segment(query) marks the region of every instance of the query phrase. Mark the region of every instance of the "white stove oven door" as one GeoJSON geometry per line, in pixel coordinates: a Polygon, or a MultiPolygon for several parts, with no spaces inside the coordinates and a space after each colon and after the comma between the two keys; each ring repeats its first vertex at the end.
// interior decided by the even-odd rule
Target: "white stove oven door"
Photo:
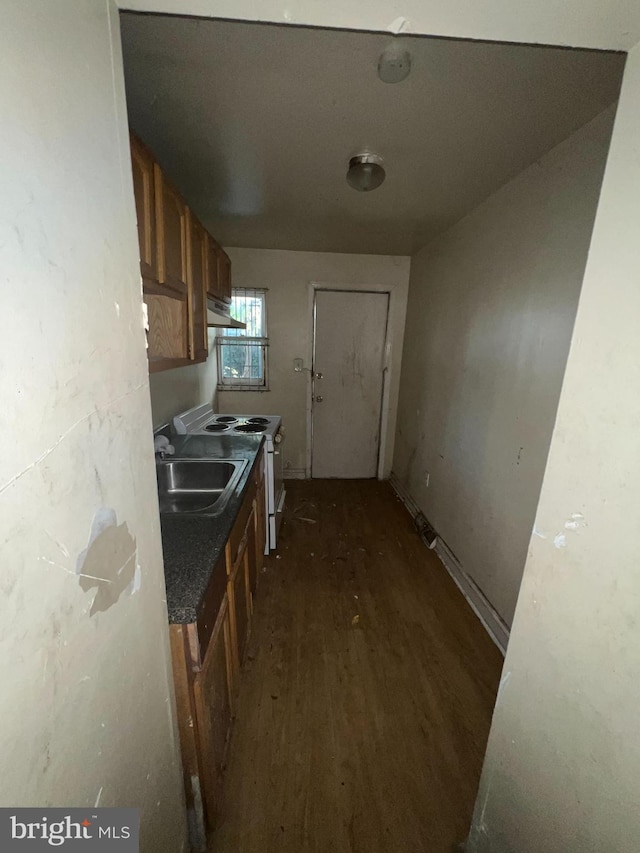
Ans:
{"type": "Polygon", "coordinates": [[[282,447],[283,434],[279,431],[274,437],[273,450],[268,453],[272,479],[270,485],[273,484],[270,490],[269,524],[270,538],[270,548],[275,549],[279,529],[282,522],[285,495],[283,471],[284,469],[282,447]]]}

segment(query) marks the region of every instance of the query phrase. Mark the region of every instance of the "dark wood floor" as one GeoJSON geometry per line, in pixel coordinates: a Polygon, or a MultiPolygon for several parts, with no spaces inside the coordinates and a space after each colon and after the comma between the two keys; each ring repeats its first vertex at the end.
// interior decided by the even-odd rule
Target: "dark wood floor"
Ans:
{"type": "Polygon", "coordinates": [[[255,615],[226,770],[219,822],[210,850],[220,853],[450,853],[455,842],[463,840],[468,830],[502,664],[501,656],[436,557],[419,541],[410,517],[387,483],[372,481],[316,481],[288,482],[287,509],[277,556],[266,559],[255,604],[255,615]]]}

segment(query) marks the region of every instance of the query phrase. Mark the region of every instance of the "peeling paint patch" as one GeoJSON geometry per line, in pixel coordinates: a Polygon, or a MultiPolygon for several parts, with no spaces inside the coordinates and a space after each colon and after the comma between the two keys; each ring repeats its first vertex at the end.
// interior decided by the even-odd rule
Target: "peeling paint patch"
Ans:
{"type": "Polygon", "coordinates": [[[107,610],[117,602],[124,591],[130,588],[134,592],[136,587],[137,553],[136,541],[129,532],[126,522],[118,525],[115,510],[103,506],[96,513],[93,520],[87,548],[81,552],[76,562],[76,570],[81,588],[86,592],[96,587],[96,593],[89,612],[90,617],[98,612],[107,610]]]}
{"type": "Polygon", "coordinates": [[[127,587],[127,592],[131,595],[135,594],[140,589],[141,583],[141,567],[139,563],[136,563],[134,575],[128,588],[127,587]]]}
{"type": "Polygon", "coordinates": [[[70,560],[70,554],[68,550],[65,545],[54,537],[49,531],[45,530],[46,534],[57,547],[66,558],[70,560]]]}
{"type": "Polygon", "coordinates": [[[507,671],[501,678],[498,689],[496,699],[496,707],[499,703],[503,692],[510,680],[511,676],[511,671],[507,671]]]}
{"type": "Polygon", "coordinates": [[[554,539],[554,545],[556,549],[566,548],[566,537],[564,533],[559,533],[554,539]]]}
{"type": "Polygon", "coordinates": [[[584,515],[581,513],[573,513],[567,521],[565,522],[564,527],[570,530],[578,530],[580,527],[585,525],[584,519],[584,515]]]}
{"type": "Polygon", "coordinates": [[[397,35],[411,31],[411,22],[407,19],[401,16],[395,19],[388,25],[387,30],[397,35]]]}

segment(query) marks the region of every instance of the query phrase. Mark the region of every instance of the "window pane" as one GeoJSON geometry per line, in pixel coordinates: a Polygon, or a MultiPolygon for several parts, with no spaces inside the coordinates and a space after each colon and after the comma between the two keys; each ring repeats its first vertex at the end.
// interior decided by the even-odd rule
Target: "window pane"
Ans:
{"type": "Polygon", "coordinates": [[[268,387],[267,372],[267,350],[266,291],[259,289],[233,288],[230,310],[231,316],[246,325],[245,329],[226,328],[217,338],[216,343],[218,354],[218,376],[220,387],[251,390],[251,388],[264,390],[268,387]]]}
{"type": "Polygon", "coordinates": [[[249,343],[244,345],[236,344],[222,345],[220,349],[221,353],[221,373],[223,380],[231,384],[236,381],[251,381],[262,384],[264,373],[264,365],[263,348],[261,344],[249,343]]]}
{"type": "Polygon", "coordinates": [[[235,337],[265,337],[264,320],[264,294],[241,294],[234,290],[230,310],[232,317],[246,324],[246,329],[232,329],[226,330],[225,334],[235,337]]]}

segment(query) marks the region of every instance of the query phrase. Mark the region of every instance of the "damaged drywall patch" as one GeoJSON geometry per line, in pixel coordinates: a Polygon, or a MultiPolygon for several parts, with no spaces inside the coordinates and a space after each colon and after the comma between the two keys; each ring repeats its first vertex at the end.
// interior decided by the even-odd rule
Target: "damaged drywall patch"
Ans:
{"type": "Polygon", "coordinates": [[[506,688],[511,678],[511,671],[508,671],[502,675],[499,685],[496,698],[495,706],[497,707],[501,700],[503,692],[506,688]]]}
{"type": "Polygon", "coordinates": [[[411,22],[407,19],[401,16],[395,19],[388,25],[387,30],[396,35],[410,32],[412,28],[411,22]]]}
{"type": "MultiPolygon", "coordinates": [[[[582,527],[586,527],[586,522],[583,514],[579,512],[575,512],[564,522],[564,529],[572,531],[578,531],[582,527]]],[[[567,535],[561,532],[556,535],[554,539],[554,546],[558,549],[567,547],[567,535]]]]}
{"type": "Polygon", "coordinates": [[[80,554],[76,562],[76,570],[81,588],[86,592],[96,587],[96,593],[89,612],[90,617],[98,612],[107,610],[117,602],[124,591],[136,592],[140,584],[140,569],[136,562],[137,552],[136,539],[130,535],[126,522],[118,525],[115,510],[103,506],[95,514],[92,522],[88,545],[80,554]]]}
{"type": "Polygon", "coordinates": [[[572,514],[570,518],[565,522],[564,527],[569,530],[578,530],[582,526],[586,526],[584,519],[584,515],[578,512],[572,514]]]}

